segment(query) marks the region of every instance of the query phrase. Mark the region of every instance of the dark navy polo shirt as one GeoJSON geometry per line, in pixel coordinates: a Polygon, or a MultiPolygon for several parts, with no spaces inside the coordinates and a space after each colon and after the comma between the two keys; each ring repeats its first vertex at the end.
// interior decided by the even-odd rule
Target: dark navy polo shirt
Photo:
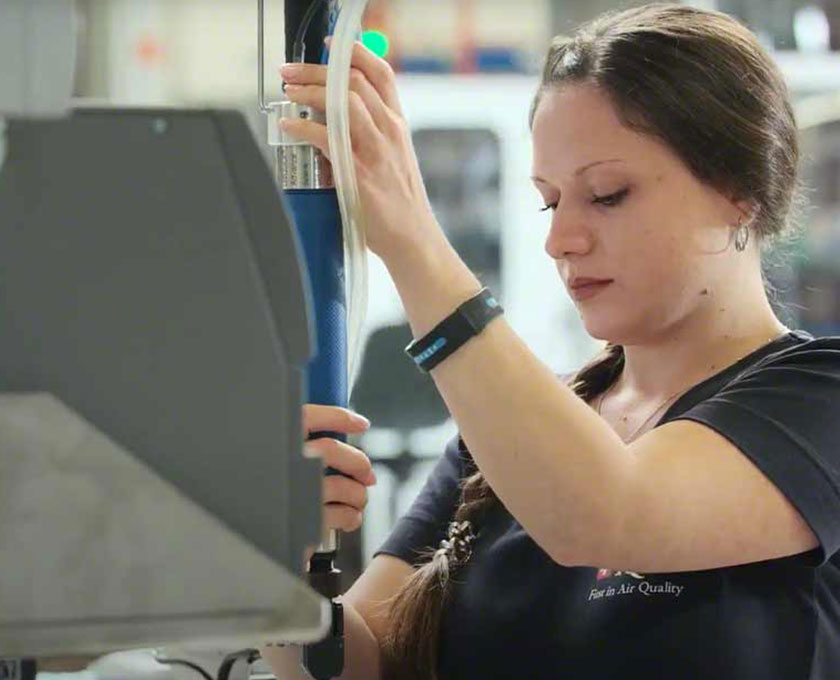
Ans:
{"type": "MultiPolygon", "coordinates": [[[[685,418],[710,426],[735,444],[792,502],[819,538],[819,547],[795,556],[704,571],[639,574],[557,564],[534,542],[501,503],[482,520],[470,562],[457,572],[443,616],[439,641],[439,673],[442,680],[840,680],[840,362],[840,337],[817,338],[795,329],[692,388],[672,405],[657,424],[685,418]]],[[[417,565],[419,551],[439,546],[459,498],[458,481],[476,469],[462,438],[453,438],[420,494],[376,554],[390,554],[417,565]]]]}

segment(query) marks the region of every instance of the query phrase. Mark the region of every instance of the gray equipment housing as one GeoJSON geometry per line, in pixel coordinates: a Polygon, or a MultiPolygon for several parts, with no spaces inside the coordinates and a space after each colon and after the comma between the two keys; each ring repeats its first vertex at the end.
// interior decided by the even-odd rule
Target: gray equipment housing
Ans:
{"type": "Polygon", "coordinates": [[[0,609],[0,652],[6,656],[41,656],[190,642],[316,641],[329,627],[329,603],[301,580],[304,549],[320,543],[322,462],[302,457],[301,407],[305,400],[304,372],[314,345],[310,296],[298,240],[265,161],[241,115],[234,111],[80,110],[63,120],[10,120],[7,132],[8,155],[0,173],[0,393],[0,609]]]}

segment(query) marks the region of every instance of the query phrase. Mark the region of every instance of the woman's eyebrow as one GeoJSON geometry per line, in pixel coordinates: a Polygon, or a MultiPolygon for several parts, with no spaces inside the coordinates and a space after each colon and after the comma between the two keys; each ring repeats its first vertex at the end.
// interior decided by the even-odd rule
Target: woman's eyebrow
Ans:
{"type": "Polygon", "coordinates": [[[624,159],[616,158],[607,159],[595,161],[578,168],[573,175],[577,176],[594,166],[606,163],[617,162],[624,162],[624,159]]]}
{"type": "MultiPolygon", "coordinates": [[[[606,159],[594,161],[580,167],[574,172],[574,176],[578,176],[593,167],[601,164],[615,162],[624,162],[624,159],[616,158],[606,159]]],[[[534,175],[530,177],[532,181],[550,185],[549,181],[539,176],[534,175]]]]}

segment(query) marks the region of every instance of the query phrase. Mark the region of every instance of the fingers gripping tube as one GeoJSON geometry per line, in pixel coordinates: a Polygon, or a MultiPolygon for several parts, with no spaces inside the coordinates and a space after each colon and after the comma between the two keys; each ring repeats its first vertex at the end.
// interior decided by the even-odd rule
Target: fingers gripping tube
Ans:
{"type": "Polygon", "coordinates": [[[334,188],[332,168],[321,151],[308,143],[296,140],[281,130],[279,122],[283,119],[296,119],[309,120],[324,124],[326,119],[324,114],[310,107],[289,101],[268,103],[268,144],[274,148],[274,171],[279,187],[285,191],[294,190],[321,190],[334,188]]]}

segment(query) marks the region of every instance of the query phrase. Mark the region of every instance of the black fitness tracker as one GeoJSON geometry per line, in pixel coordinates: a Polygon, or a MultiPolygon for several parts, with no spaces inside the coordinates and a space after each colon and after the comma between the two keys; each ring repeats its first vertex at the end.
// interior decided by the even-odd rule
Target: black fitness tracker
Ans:
{"type": "Polygon", "coordinates": [[[462,304],[449,316],[442,321],[431,331],[423,337],[414,341],[406,347],[405,351],[414,361],[420,370],[428,372],[457,350],[462,345],[472,337],[476,335],[494,318],[505,312],[486,286],[475,296],[462,304]]]}

